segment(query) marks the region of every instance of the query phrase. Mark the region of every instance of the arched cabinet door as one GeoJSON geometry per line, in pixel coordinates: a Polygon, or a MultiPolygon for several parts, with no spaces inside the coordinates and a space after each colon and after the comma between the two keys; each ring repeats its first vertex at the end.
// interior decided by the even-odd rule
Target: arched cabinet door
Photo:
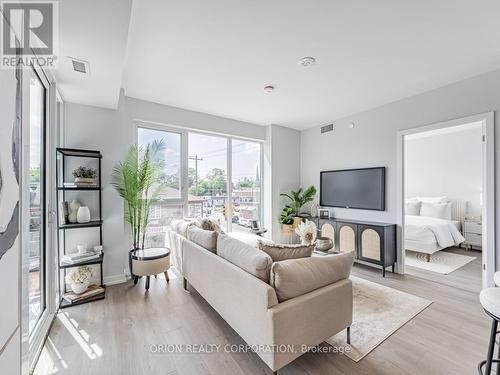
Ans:
{"type": "Polygon", "coordinates": [[[356,236],[357,226],[354,224],[349,223],[337,222],[337,241],[338,247],[336,247],[338,251],[343,252],[347,252],[356,251],[357,245],[357,240],[356,236]]]}
{"type": "Polygon", "coordinates": [[[374,260],[380,263],[381,257],[380,253],[381,247],[381,238],[377,231],[371,228],[365,228],[360,230],[359,251],[359,257],[365,259],[374,260]]]}
{"type": "Polygon", "coordinates": [[[333,242],[335,247],[336,241],[335,237],[336,231],[334,225],[331,224],[333,223],[324,223],[321,227],[321,236],[324,237],[330,238],[333,242]]]}
{"type": "Polygon", "coordinates": [[[379,227],[373,227],[362,225],[360,225],[358,229],[358,237],[359,244],[358,255],[359,259],[375,263],[379,263],[383,262],[382,256],[383,252],[383,230],[379,227]]]}

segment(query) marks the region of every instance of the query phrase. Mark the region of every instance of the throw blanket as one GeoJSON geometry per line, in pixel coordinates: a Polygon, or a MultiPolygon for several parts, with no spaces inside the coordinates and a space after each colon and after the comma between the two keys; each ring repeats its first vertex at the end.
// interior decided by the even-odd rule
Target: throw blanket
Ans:
{"type": "Polygon", "coordinates": [[[451,221],[443,219],[421,216],[405,215],[405,236],[407,239],[418,240],[423,230],[429,230],[435,235],[436,240],[440,247],[446,248],[447,247],[456,246],[465,241],[465,239],[456,227],[451,221]]]}

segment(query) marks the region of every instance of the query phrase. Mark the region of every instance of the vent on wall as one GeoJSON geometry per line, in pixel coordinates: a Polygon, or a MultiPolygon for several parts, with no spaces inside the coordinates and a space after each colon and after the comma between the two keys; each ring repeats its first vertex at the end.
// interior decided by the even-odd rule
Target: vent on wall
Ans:
{"type": "Polygon", "coordinates": [[[334,126],[333,124],[329,124],[329,125],[322,126],[321,128],[321,132],[322,134],[328,132],[330,132],[334,130],[334,126]]]}
{"type": "Polygon", "coordinates": [[[77,72],[85,74],[89,74],[90,72],[89,64],[88,61],[83,60],[74,58],[72,57],[68,57],[70,60],[72,64],[73,70],[77,72]]]}

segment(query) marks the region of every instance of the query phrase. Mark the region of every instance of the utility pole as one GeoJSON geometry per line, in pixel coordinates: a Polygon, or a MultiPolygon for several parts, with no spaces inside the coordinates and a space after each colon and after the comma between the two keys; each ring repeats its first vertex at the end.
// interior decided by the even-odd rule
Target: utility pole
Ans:
{"type": "Polygon", "coordinates": [[[204,159],[200,157],[198,157],[198,154],[195,154],[195,156],[189,156],[188,159],[190,160],[194,160],[195,162],[195,185],[196,191],[198,194],[198,161],[202,161],[204,159]]]}

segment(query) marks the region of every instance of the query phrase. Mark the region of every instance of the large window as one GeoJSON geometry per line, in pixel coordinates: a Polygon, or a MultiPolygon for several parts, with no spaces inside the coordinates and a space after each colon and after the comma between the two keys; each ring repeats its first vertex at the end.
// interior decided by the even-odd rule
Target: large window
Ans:
{"type": "Polygon", "coordinates": [[[29,333],[31,333],[41,317],[46,306],[45,289],[45,229],[46,225],[45,220],[45,140],[46,127],[45,106],[46,89],[35,71],[32,71],[29,89],[30,106],[29,139],[30,147],[29,170],[29,271],[28,281],[29,301],[29,333]]]}
{"type": "Polygon", "coordinates": [[[238,140],[232,140],[232,200],[233,204],[232,223],[232,231],[246,231],[251,227],[252,221],[256,221],[260,223],[262,211],[261,208],[261,143],[238,140]]]}
{"type": "Polygon", "coordinates": [[[151,209],[151,222],[148,229],[146,246],[163,246],[165,242],[165,233],[172,220],[184,217],[211,217],[217,220],[225,231],[249,231],[253,220],[260,225],[262,216],[262,172],[261,168],[262,158],[262,145],[258,142],[168,128],[156,128],[138,127],[138,145],[143,147],[154,140],[163,140],[166,147],[162,156],[165,168],[158,183],[160,191],[158,202],[151,209]]]}
{"type": "Polygon", "coordinates": [[[164,160],[164,166],[157,185],[153,187],[157,194],[157,203],[151,207],[150,218],[150,224],[147,230],[145,247],[165,246],[165,237],[167,229],[173,219],[183,218],[184,214],[182,196],[181,133],[163,131],[138,127],[138,146],[143,147],[154,141],[162,141],[165,147],[162,154],[158,156],[164,160]]]}
{"type": "Polygon", "coordinates": [[[228,142],[227,138],[194,133],[189,133],[188,154],[189,165],[188,174],[189,187],[188,194],[189,217],[203,217],[210,216],[217,220],[226,232],[228,228],[227,216],[228,204],[227,154],[228,146],[228,142]]]}

